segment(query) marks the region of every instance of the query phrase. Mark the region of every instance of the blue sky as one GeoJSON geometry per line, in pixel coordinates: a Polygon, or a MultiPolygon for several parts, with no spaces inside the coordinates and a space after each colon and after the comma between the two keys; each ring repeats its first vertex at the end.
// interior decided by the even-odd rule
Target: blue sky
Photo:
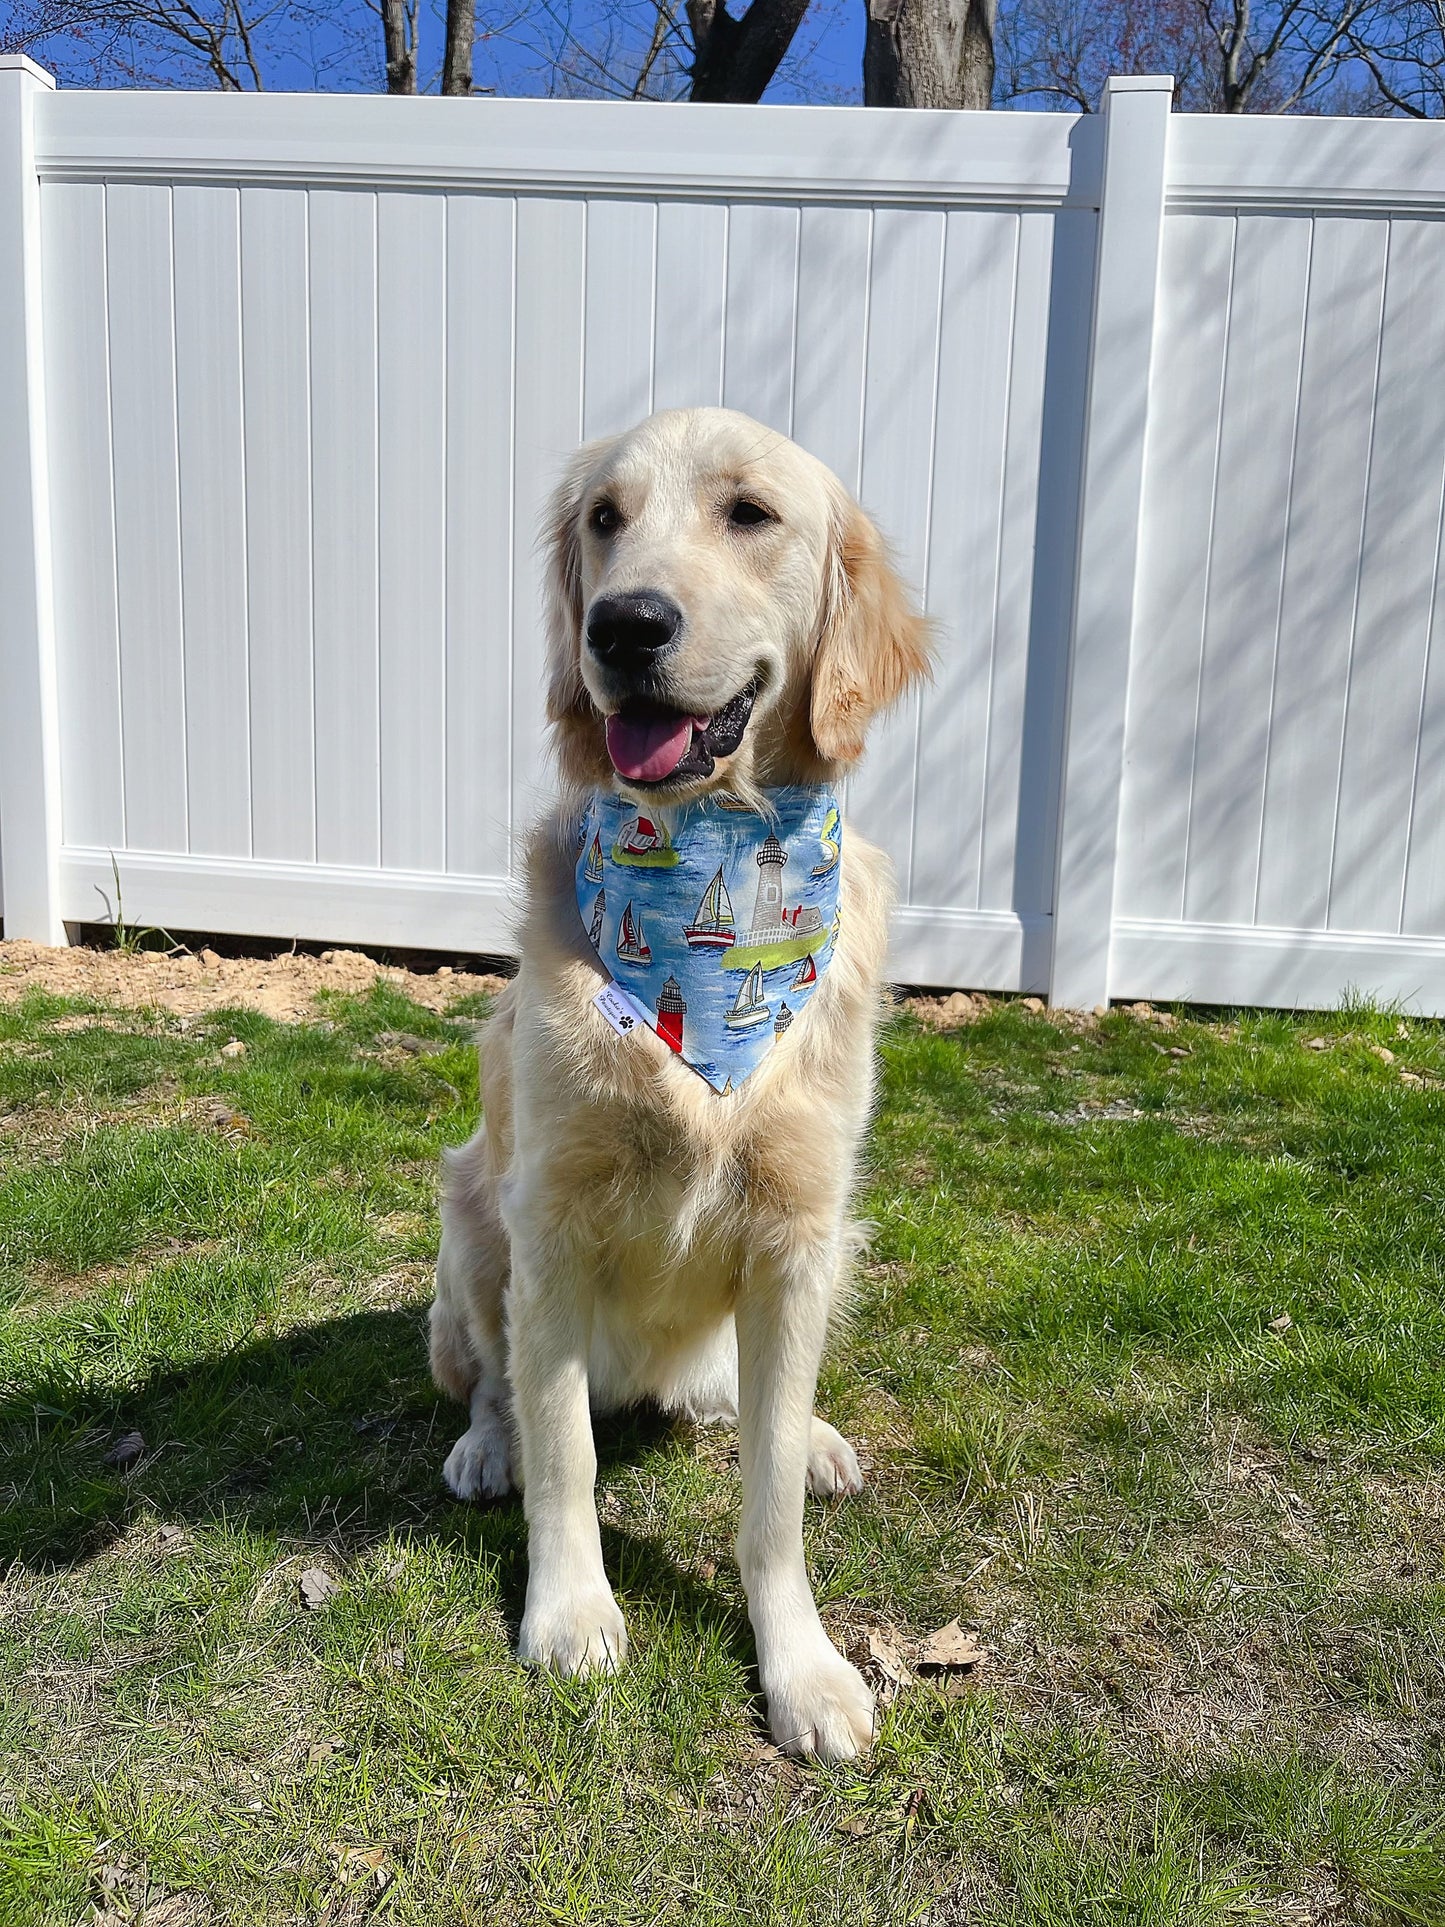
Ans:
{"type": "MultiPolygon", "coordinates": [[[[584,77],[596,77],[596,56],[617,73],[634,74],[655,18],[649,0],[516,0],[480,0],[474,68],[475,85],[503,94],[528,95],[568,89],[558,78],[558,56],[584,77]]],[[[382,33],[378,15],[370,0],[279,0],[256,38],[263,81],[270,91],[378,91],[383,83],[382,33]]],[[[83,36],[56,34],[32,46],[31,51],[67,85],[213,85],[203,60],[160,35],[134,36],[110,43],[94,32],[83,36]]],[[[845,102],[860,100],[865,0],[815,0],[767,99],[845,102]]],[[[442,54],[443,24],[439,0],[422,0],[420,68],[424,85],[435,88],[442,54]]],[[[0,43],[40,10],[22,0],[0,0],[0,43]]],[[[678,80],[662,91],[682,91],[678,80]]]]}

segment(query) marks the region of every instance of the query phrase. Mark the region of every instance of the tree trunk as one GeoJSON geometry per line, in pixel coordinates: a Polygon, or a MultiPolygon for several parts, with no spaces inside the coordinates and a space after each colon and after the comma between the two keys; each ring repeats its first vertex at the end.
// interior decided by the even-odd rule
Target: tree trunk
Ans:
{"type": "Polygon", "coordinates": [[[385,46],[387,93],[416,95],[417,89],[416,31],[416,0],[380,0],[385,46]]]}
{"type": "Polygon", "coordinates": [[[989,109],[993,94],[995,0],[869,0],[864,56],[864,98],[867,105],[919,108],[989,109]]]}
{"type": "Polygon", "coordinates": [[[757,103],[780,65],[807,10],[808,0],[754,0],[740,19],[730,15],[721,0],[687,0],[695,50],[690,97],[693,101],[757,103]]]}
{"type": "Polygon", "coordinates": [[[446,34],[441,89],[443,95],[470,96],[473,82],[472,62],[475,25],[475,0],[448,0],[446,15],[446,34]]]}

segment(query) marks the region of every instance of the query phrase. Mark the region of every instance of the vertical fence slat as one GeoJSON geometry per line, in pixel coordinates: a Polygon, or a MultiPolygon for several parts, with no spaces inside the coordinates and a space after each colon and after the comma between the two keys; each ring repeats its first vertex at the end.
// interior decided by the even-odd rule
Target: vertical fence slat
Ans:
{"type": "MultiPolygon", "coordinates": [[[[52,501],[65,506],[52,525],[57,696],[66,735],[86,744],[86,755],[61,760],[61,831],[65,842],[114,851],[125,846],[119,651],[104,230],[105,188],[102,182],[49,183],[42,188],[47,436],[52,501]]],[[[97,897],[87,911],[100,917],[104,908],[97,897]]]]}
{"type": "Polygon", "coordinates": [[[315,752],[312,602],[312,494],[307,252],[308,246],[307,194],[300,189],[244,187],[241,198],[242,266],[242,341],[247,513],[248,681],[250,697],[253,854],[261,858],[311,862],[315,855],[315,752]]]}
{"type": "MultiPolygon", "coordinates": [[[[923,596],[931,508],[942,279],[947,215],[938,210],[882,209],[874,216],[860,498],[890,538],[904,581],[917,601],[923,596]]],[[[902,900],[910,900],[919,726],[919,696],[915,690],[870,730],[867,754],[848,785],[848,808],[866,834],[881,844],[895,864],[902,900]]]]}
{"type": "Polygon", "coordinates": [[[376,867],[381,863],[378,668],[378,547],[381,530],[377,488],[377,325],[376,196],[367,191],[315,189],[309,195],[308,246],[313,524],[313,640],[316,713],[316,843],[319,862],[376,867]]]}
{"type": "MultiPolygon", "coordinates": [[[[1369,929],[1404,893],[1406,848],[1415,775],[1419,715],[1445,469],[1445,378],[1420,381],[1419,369],[1445,370],[1445,225],[1437,219],[1392,222],[1370,466],[1328,902],[1328,924],[1342,930],[1369,929]]],[[[1439,831],[1422,821],[1421,832],[1439,831]]]]}
{"type": "Polygon", "coordinates": [[[1270,702],[1291,481],[1311,240],[1307,217],[1242,214],[1237,221],[1205,617],[1193,750],[1183,912],[1186,919],[1243,924],[1252,922],[1270,716],[1270,702]]]}
{"type": "Polygon", "coordinates": [[[1117,900],[1135,916],[1179,917],[1185,893],[1192,763],[1205,631],[1233,253],[1233,223],[1225,217],[1184,213],[1167,217],[1161,253],[1160,311],[1154,353],[1138,594],[1140,653],[1131,670],[1122,795],[1117,900]]]}
{"type": "Polygon", "coordinates": [[[1275,664],[1255,922],[1267,926],[1316,931],[1326,924],[1334,820],[1360,566],[1367,473],[1370,463],[1388,232],[1385,222],[1321,216],[1315,223],[1279,638],[1275,664]]]}
{"type": "Polygon", "coordinates": [[[724,402],[785,434],[791,433],[799,224],[798,207],[741,203],[730,208],[724,370],[724,402]]]}
{"type": "Polygon", "coordinates": [[[1050,1000],[1061,1007],[1088,1006],[1108,997],[1125,713],[1133,629],[1151,351],[1154,335],[1172,81],[1162,76],[1111,80],[1106,84],[1102,203],[1099,218],[1079,537],[1064,744],[1050,1000]]]}
{"type": "Polygon", "coordinates": [[[947,218],[928,556],[924,581],[928,608],[938,624],[939,657],[918,744],[910,900],[916,903],[978,905],[995,661],[997,653],[998,568],[1003,502],[1018,222],[1014,213],[951,211],[947,218]],[[945,715],[948,728],[934,726],[945,715]]]}
{"type": "Polygon", "coordinates": [[[39,189],[34,157],[34,117],[37,101],[54,83],[21,56],[0,56],[0,450],[0,679],[0,866],[6,934],[59,943],[65,940],[59,900],[60,795],[59,742],[49,544],[39,257],[39,189]]]}
{"type": "Polygon", "coordinates": [[[515,204],[511,197],[458,195],[449,202],[447,268],[447,868],[464,874],[505,876],[509,868],[512,688],[510,646],[512,623],[514,509],[512,487],[515,204]]]}
{"type": "Polygon", "coordinates": [[[722,399],[722,366],[727,254],[728,207],[714,203],[664,201],[658,206],[656,245],[656,300],[653,380],[655,409],[719,405],[722,399]]]}
{"type": "Polygon", "coordinates": [[[180,483],[182,600],[184,617],[188,847],[192,853],[247,857],[250,853],[250,759],[246,678],[245,477],[241,386],[239,200],[235,190],[209,186],[176,186],[174,193],[176,416],[180,483]]]}
{"type": "Polygon", "coordinates": [[[381,740],[381,846],[383,866],[430,871],[445,867],[445,332],[445,200],[435,195],[385,193],[378,198],[377,279],[378,438],[381,518],[379,537],[379,681],[381,740]]]}
{"type": "Polygon", "coordinates": [[[107,187],[106,247],[109,300],[111,378],[127,843],[129,849],[181,852],[188,848],[179,457],[176,416],[171,190],[162,184],[116,183],[107,187]]]}

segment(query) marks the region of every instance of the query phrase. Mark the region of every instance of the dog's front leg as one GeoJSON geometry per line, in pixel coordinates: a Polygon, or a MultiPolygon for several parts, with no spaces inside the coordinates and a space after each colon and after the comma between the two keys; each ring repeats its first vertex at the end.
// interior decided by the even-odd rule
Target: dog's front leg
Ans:
{"type": "Polygon", "coordinates": [[[873,1730],[874,1698],[859,1673],[836,1651],[820,1621],[805,1568],[802,1525],[813,1399],[839,1253],[837,1240],[755,1266],[740,1293],[736,1309],[739,1350],[739,1430],[743,1502],[738,1551],[773,1737],[786,1750],[830,1760],[851,1758],[869,1745],[873,1730]]]}
{"type": "MultiPolygon", "coordinates": [[[[627,1652],[624,1622],[605,1575],[594,1495],[596,1460],[588,1397],[588,1357],[592,1317],[592,1292],[586,1259],[554,1222],[549,1229],[513,1231],[513,1269],[508,1306],[510,1374],[521,1455],[529,1547],[529,1577],[518,1650],[524,1660],[572,1674],[615,1669],[627,1652]]],[[[515,1217],[545,1224],[528,1211],[515,1217]]]]}

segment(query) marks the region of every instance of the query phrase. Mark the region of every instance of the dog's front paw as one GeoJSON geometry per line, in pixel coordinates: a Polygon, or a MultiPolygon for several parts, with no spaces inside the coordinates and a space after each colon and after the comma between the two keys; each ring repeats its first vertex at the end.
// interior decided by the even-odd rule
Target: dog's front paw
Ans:
{"type": "Polygon", "coordinates": [[[771,1669],[766,1682],[770,1726],[775,1742],[786,1752],[830,1762],[854,1758],[870,1746],[874,1731],[874,1696],[857,1670],[822,1636],[820,1644],[784,1668],[771,1669]]]}
{"type": "Polygon", "coordinates": [[[535,1597],[530,1587],[519,1638],[519,1656],[526,1662],[572,1676],[615,1671],[626,1657],[627,1641],[624,1620],[613,1596],[604,1581],[599,1586],[546,1598],[535,1597]]]}
{"type": "Polygon", "coordinates": [[[865,1482],[855,1451],[849,1441],[827,1422],[815,1417],[811,1421],[807,1476],[807,1488],[819,1498],[830,1499],[854,1496],[863,1491],[865,1482]]]}
{"type": "Polygon", "coordinates": [[[457,1498],[467,1502],[504,1498],[515,1488],[511,1440],[504,1422],[497,1418],[485,1425],[473,1424],[455,1444],[444,1463],[443,1480],[457,1498]]]}

